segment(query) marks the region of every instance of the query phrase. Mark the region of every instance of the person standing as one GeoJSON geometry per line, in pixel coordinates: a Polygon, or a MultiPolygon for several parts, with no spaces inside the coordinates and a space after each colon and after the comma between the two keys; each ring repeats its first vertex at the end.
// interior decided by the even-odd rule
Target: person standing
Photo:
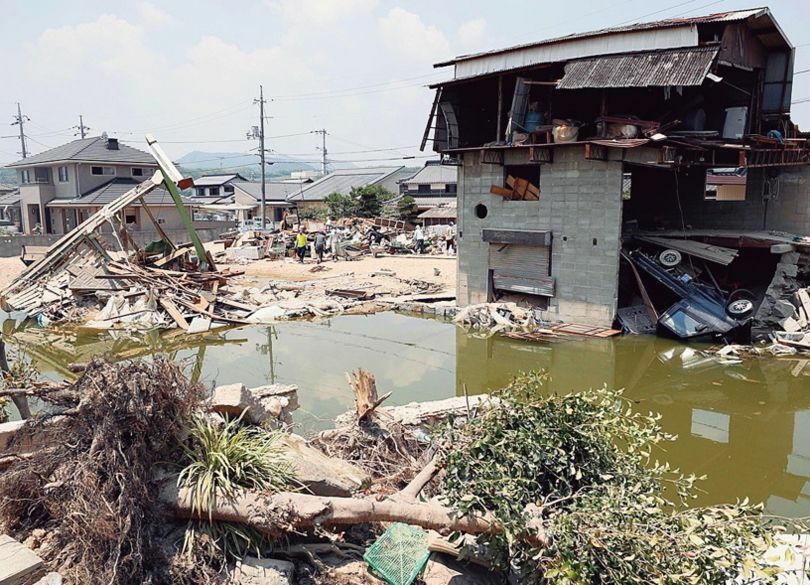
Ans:
{"type": "Polygon", "coordinates": [[[417,225],[414,232],[414,241],[416,253],[420,254],[424,253],[425,246],[424,235],[420,225],[417,225]]]}
{"type": "Polygon", "coordinates": [[[447,254],[456,254],[456,241],[455,243],[456,228],[453,222],[450,222],[445,236],[446,240],[446,250],[447,254]]]}
{"type": "Polygon", "coordinates": [[[337,261],[339,253],[340,236],[340,232],[338,228],[333,228],[329,235],[329,240],[331,251],[332,260],[337,261]]]}
{"type": "Polygon", "coordinates": [[[315,251],[316,256],[317,260],[317,264],[319,264],[323,261],[323,257],[326,243],[326,239],[324,233],[320,231],[316,233],[314,241],[315,251]]]}
{"type": "Polygon", "coordinates": [[[300,263],[304,264],[304,258],[306,253],[307,241],[307,237],[302,228],[296,236],[295,245],[295,250],[298,257],[300,263]]]}

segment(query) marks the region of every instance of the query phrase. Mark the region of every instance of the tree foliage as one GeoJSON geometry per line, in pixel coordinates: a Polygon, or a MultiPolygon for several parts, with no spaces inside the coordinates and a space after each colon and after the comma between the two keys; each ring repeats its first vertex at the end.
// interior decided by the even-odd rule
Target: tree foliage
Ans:
{"type": "Polygon", "coordinates": [[[410,195],[406,195],[397,202],[397,208],[399,219],[412,223],[415,223],[416,219],[419,214],[418,206],[414,198],[410,195]]]}
{"type": "Polygon", "coordinates": [[[464,513],[490,511],[505,528],[504,533],[482,537],[496,566],[521,572],[521,583],[588,584],[670,584],[693,583],[726,585],[745,567],[749,577],[760,578],[766,583],[775,569],[758,560],[772,542],[758,507],[746,504],[706,508],[686,508],[698,477],[686,476],[655,460],[653,452],[674,438],[663,431],[659,423],[660,415],[635,413],[620,392],[600,389],[562,397],[539,397],[545,374],[523,374],[502,392],[500,404],[462,426],[449,426],[444,437],[446,448],[443,494],[464,513]],[[542,550],[531,549],[520,536],[536,529],[530,519],[540,513],[550,544],[542,550]]]}
{"type": "Polygon", "coordinates": [[[355,217],[363,217],[368,218],[381,216],[384,204],[394,196],[382,186],[366,186],[368,187],[352,188],[348,195],[336,192],[329,195],[324,200],[329,216],[334,218],[355,217]]]}

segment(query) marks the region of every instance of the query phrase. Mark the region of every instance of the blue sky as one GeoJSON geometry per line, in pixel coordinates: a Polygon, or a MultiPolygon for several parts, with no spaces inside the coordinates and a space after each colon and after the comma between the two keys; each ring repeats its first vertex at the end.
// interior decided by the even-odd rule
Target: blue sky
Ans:
{"type": "MultiPolygon", "coordinates": [[[[269,102],[268,146],[278,152],[315,161],[320,137],[309,132],[324,127],[329,133],[328,148],[333,159],[384,164],[395,161],[372,160],[416,154],[433,93],[423,85],[449,77],[451,70],[434,70],[431,64],[451,56],[624,23],[753,7],[753,3],[736,0],[643,0],[536,2],[467,0],[463,2],[352,0],[112,1],[0,0],[0,51],[6,64],[0,96],[0,120],[11,122],[18,99],[32,122],[27,127],[30,151],[37,152],[70,140],[80,112],[93,134],[105,131],[137,146],[146,132],[153,132],[175,158],[191,150],[247,152],[257,145],[244,137],[259,115],[252,102],[262,82],[269,102]]],[[[805,0],[775,0],[768,5],[797,49],[796,70],[810,69],[810,3],[805,0]]],[[[18,159],[19,141],[0,137],[0,164],[18,159]]],[[[793,99],[810,97],[809,73],[796,76],[793,99]]],[[[810,102],[794,106],[793,116],[805,130],[810,129],[810,102]]],[[[16,128],[0,124],[0,136],[13,134],[16,128]]]]}

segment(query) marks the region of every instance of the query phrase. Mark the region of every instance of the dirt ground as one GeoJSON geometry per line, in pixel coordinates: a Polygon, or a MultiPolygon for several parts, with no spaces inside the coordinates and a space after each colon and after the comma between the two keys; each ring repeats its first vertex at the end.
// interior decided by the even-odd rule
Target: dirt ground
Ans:
{"type": "Polygon", "coordinates": [[[383,270],[392,270],[399,279],[420,280],[441,285],[446,292],[454,291],[456,276],[456,257],[424,255],[424,256],[405,255],[401,256],[385,256],[377,258],[370,256],[363,256],[356,260],[350,261],[340,260],[336,262],[326,261],[322,264],[325,268],[317,272],[309,272],[317,264],[309,258],[303,265],[291,259],[277,260],[262,260],[243,265],[229,265],[234,270],[244,270],[245,275],[242,279],[244,284],[258,286],[272,280],[295,281],[307,281],[325,279],[340,281],[365,280],[370,279],[375,272],[383,270]]]}
{"type": "Polygon", "coordinates": [[[24,268],[24,266],[19,257],[13,256],[15,257],[0,257],[0,287],[4,287],[12,281],[24,268]]]}

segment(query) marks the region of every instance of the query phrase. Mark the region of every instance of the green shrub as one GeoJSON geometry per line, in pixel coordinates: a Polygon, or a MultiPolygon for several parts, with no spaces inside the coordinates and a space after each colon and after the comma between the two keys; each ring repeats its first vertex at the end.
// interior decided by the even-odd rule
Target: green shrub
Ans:
{"type": "Polygon", "coordinates": [[[545,374],[522,374],[500,394],[501,403],[462,426],[449,426],[444,438],[446,449],[443,489],[446,498],[464,513],[490,511],[505,529],[501,534],[481,537],[496,567],[504,570],[517,567],[523,583],[550,583],[566,585],[598,583],[624,584],[669,584],[692,583],[725,585],[736,577],[744,566],[752,577],[767,578],[775,570],[759,560],[772,541],[758,506],[741,505],[687,509],[685,503],[693,497],[694,475],[686,476],[655,460],[653,453],[673,437],[663,432],[659,423],[660,415],[635,413],[620,392],[604,388],[565,396],[540,397],[545,374]],[[529,512],[539,510],[549,543],[543,550],[531,549],[523,537],[534,529],[529,512]]]}

